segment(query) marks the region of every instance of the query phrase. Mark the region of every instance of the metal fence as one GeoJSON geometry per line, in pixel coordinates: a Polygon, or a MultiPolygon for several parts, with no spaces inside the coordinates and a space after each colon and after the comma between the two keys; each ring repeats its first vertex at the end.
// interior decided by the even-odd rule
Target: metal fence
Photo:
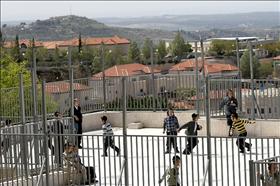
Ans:
{"type": "Polygon", "coordinates": [[[280,156],[277,156],[273,157],[260,160],[250,160],[249,164],[250,168],[250,185],[253,186],[276,186],[280,185],[280,174],[279,169],[280,161],[280,156]]]}
{"type": "MultiPolygon", "coordinates": [[[[228,79],[209,79],[210,88],[209,92],[210,102],[210,112],[212,117],[219,117],[224,115],[224,110],[219,108],[222,101],[225,96],[228,89],[232,89],[238,101],[239,106],[238,111],[245,117],[255,119],[255,118],[266,119],[280,119],[280,80],[265,80],[261,79],[253,80],[253,84],[250,80],[228,79]]],[[[202,111],[206,107],[201,107],[202,111]]],[[[204,97],[202,93],[202,98],[204,97]]]]}
{"type": "MultiPolygon", "coordinates": [[[[42,122],[32,123],[27,123],[23,125],[5,126],[0,129],[1,153],[0,177],[2,185],[5,183],[7,185],[11,185],[11,180],[20,180],[21,184],[25,184],[29,181],[23,179],[28,178],[34,174],[39,174],[40,170],[43,170],[46,158],[46,154],[44,150],[44,142],[46,142],[46,145],[50,147],[58,143],[58,138],[57,136],[51,139],[46,137],[49,135],[54,135],[54,128],[57,124],[58,120],[52,120],[48,121],[45,127],[42,122]],[[44,134],[44,126],[46,129],[44,134]]],[[[63,118],[59,120],[63,127],[64,134],[71,134],[75,133],[71,118],[63,118]]],[[[68,137],[67,141],[75,141],[75,137],[68,137]]],[[[52,149],[52,154],[56,150],[52,149]]]]}
{"type": "MultiPolygon", "coordinates": [[[[48,185],[57,185],[78,184],[77,179],[83,186],[88,179],[81,174],[78,174],[77,167],[70,165],[67,159],[67,152],[55,151],[55,153],[49,148],[46,154],[42,152],[39,154],[40,160],[40,164],[35,164],[35,153],[32,144],[32,140],[27,140],[25,144],[19,143],[12,143],[7,151],[1,153],[1,163],[0,167],[1,173],[0,185],[28,185],[47,185],[47,177],[48,179],[48,185]],[[20,154],[20,150],[22,145],[26,146],[28,153],[28,157],[25,161],[20,154]],[[42,165],[46,164],[48,169],[42,165]],[[59,159],[63,160],[60,163],[59,159]]],[[[252,144],[251,151],[246,151],[245,154],[239,152],[236,142],[237,138],[211,137],[212,181],[212,185],[231,186],[239,185],[242,186],[250,185],[249,160],[260,160],[280,154],[280,139],[276,138],[247,138],[247,142],[252,144]]],[[[128,154],[127,159],[129,185],[145,186],[148,185],[158,185],[159,180],[166,170],[173,167],[172,158],[175,154],[174,150],[169,154],[165,154],[167,137],[160,135],[129,135],[126,137],[128,154]]],[[[77,151],[81,159],[82,166],[93,168],[100,185],[124,185],[125,176],[122,173],[124,162],[124,148],[123,143],[124,137],[119,135],[114,136],[114,144],[121,149],[120,157],[112,150],[108,150],[108,157],[101,156],[104,152],[104,139],[102,135],[89,135],[85,134],[82,138],[84,148],[77,151]]],[[[208,180],[206,174],[208,170],[207,149],[207,137],[198,137],[198,144],[190,155],[185,155],[182,153],[186,146],[188,140],[195,137],[177,136],[176,140],[180,152],[176,154],[181,158],[178,182],[182,185],[201,185],[208,184],[208,180]]],[[[46,136],[43,134],[4,134],[1,139],[6,138],[11,140],[24,137],[27,139],[33,139],[35,135],[40,139],[40,145],[46,140],[51,140],[56,149],[60,148],[58,143],[54,143],[57,138],[63,139],[63,142],[67,142],[70,138],[74,138],[78,135],[69,134],[57,135],[50,134],[46,136]]],[[[166,185],[167,178],[163,181],[162,185],[166,185]]],[[[263,170],[260,166],[259,170],[263,170]]]]}
{"type": "MultiPolygon", "coordinates": [[[[127,106],[127,110],[154,110],[152,111],[163,110],[172,107],[177,110],[196,110],[201,114],[205,114],[205,82],[200,74],[197,78],[195,74],[169,74],[165,75],[155,75],[153,80],[151,75],[134,76],[126,78],[127,106]]],[[[239,104],[239,111],[245,117],[255,119],[253,118],[273,119],[280,118],[280,80],[245,80],[241,80],[232,78],[216,79],[209,77],[209,83],[210,113],[212,117],[220,117],[224,115],[224,112],[219,106],[228,89],[232,89],[234,92],[239,104]]],[[[74,96],[80,99],[81,108],[83,113],[94,112],[104,110],[122,110],[122,86],[121,77],[107,77],[105,82],[106,84],[104,91],[103,80],[94,78],[78,79],[73,81],[73,88],[74,96]]],[[[71,103],[71,85],[69,81],[54,82],[46,83],[46,91],[47,113],[51,115],[56,109],[68,117],[71,103]]],[[[0,89],[1,102],[0,109],[0,119],[3,121],[10,118],[14,123],[19,122],[20,110],[19,88],[0,89]]],[[[42,114],[42,94],[40,86],[36,90],[36,104],[34,104],[31,86],[25,86],[24,91],[25,114],[27,121],[34,121],[35,116],[40,118],[42,114]]]]}

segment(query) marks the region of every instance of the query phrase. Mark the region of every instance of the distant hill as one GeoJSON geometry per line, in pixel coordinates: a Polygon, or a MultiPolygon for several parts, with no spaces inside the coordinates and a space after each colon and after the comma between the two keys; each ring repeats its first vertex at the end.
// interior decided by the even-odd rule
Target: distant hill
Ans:
{"type": "Polygon", "coordinates": [[[147,37],[152,38],[155,42],[161,39],[172,40],[178,30],[182,31],[184,37],[187,41],[201,38],[205,39],[213,37],[232,37],[251,36],[264,37],[268,35],[271,37],[279,37],[279,20],[278,13],[269,12],[267,13],[257,13],[226,15],[207,15],[187,16],[167,16],[169,15],[154,17],[132,18],[100,18],[96,20],[73,15],[53,17],[45,20],[40,20],[24,22],[22,21],[17,24],[10,24],[2,25],[2,31],[5,39],[10,40],[14,39],[17,33],[21,39],[22,38],[30,39],[33,37],[38,40],[63,40],[78,37],[79,33],[81,33],[82,37],[105,37],[117,35],[138,42],[140,45],[147,37]],[[129,27],[136,27],[134,28],[127,28],[129,27]]]}
{"type": "Polygon", "coordinates": [[[152,28],[168,30],[174,31],[175,30],[182,29],[188,31],[205,30],[218,29],[231,29],[262,28],[271,28],[276,26],[280,26],[280,12],[254,12],[250,13],[223,14],[207,15],[167,15],[150,17],[128,18],[97,18],[95,19],[111,26],[116,26],[132,28],[152,28]]]}
{"type": "Polygon", "coordinates": [[[105,37],[117,35],[128,38],[134,40],[141,42],[144,38],[149,37],[156,39],[154,40],[165,38],[173,38],[175,33],[168,31],[153,29],[135,29],[115,27],[111,27],[104,24],[89,18],[71,15],[67,16],[52,17],[46,20],[37,20],[29,24],[22,22],[17,25],[5,25],[5,27],[2,26],[2,31],[6,39],[14,39],[17,33],[21,38],[30,38],[34,37],[39,40],[62,40],[71,38],[76,37],[81,33],[82,37],[105,37]]]}

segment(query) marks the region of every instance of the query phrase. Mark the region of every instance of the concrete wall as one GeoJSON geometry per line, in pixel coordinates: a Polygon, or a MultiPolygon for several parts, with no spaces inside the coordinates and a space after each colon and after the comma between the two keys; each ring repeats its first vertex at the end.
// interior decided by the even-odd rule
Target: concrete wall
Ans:
{"type": "MultiPolygon", "coordinates": [[[[98,112],[84,115],[83,128],[84,132],[95,130],[100,130],[102,125],[101,120],[101,116],[106,115],[110,123],[112,123],[113,127],[122,127],[122,112],[98,112]]],[[[166,112],[160,111],[156,112],[146,111],[142,111],[144,112],[139,111],[135,112],[131,111],[132,112],[127,112],[127,123],[139,122],[144,124],[144,128],[162,128],[163,124],[163,121],[166,116],[166,112]]],[[[255,125],[247,125],[246,128],[249,136],[256,137],[280,137],[280,120],[257,120],[255,125]]],[[[214,136],[228,136],[228,128],[226,124],[226,119],[221,119],[211,118],[211,134],[214,136]]],[[[188,111],[179,111],[175,113],[179,121],[180,126],[181,125],[191,120],[191,114],[194,112],[188,111]]],[[[206,117],[201,117],[198,122],[202,125],[203,129],[199,133],[199,135],[206,135],[206,117]]]]}

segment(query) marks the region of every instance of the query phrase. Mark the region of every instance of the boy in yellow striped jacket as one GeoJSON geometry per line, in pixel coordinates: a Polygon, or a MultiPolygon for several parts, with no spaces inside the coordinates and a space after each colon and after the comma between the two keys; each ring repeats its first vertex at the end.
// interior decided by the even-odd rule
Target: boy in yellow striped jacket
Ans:
{"type": "Polygon", "coordinates": [[[234,130],[235,130],[236,128],[239,133],[239,137],[241,137],[237,139],[236,143],[240,150],[240,153],[244,153],[245,151],[245,147],[246,147],[248,152],[249,150],[250,152],[252,144],[245,142],[247,134],[246,127],[245,129],[245,124],[255,124],[255,121],[243,120],[239,119],[237,113],[233,113],[231,117],[232,117],[233,124],[231,134],[230,132],[230,136],[232,136],[234,130]]]}

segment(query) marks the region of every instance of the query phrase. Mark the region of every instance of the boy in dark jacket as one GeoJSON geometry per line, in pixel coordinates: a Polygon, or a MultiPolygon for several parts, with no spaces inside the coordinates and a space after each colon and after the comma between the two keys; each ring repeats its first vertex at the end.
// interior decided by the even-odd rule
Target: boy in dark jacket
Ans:
{"type": "Polygon", "coordinates": [[[229,126],[229,134],[230,136],[230,132],[232,127],[233,120],[232,122],[231,115],[235,113],[236,113],[238,105],[237,99],[234,97],[233,92],[231,89],[229,89],[226,95],[220,105],[220,111],[223,107],[224,108],[227,121],[227,125],[229,126]]]}
{"type": "Polygon", "coordinates": [[[193,113],[192,116],[192,121],[189,122],[185,124],[178,129],[178,133],[181,130],[186,128],[186,135],[190,135],[195,137],[188,137],[187,140],[188,143],[185,150],[184,149],[183,154],[191,154],[193,148],[198,144],[198,140],[196,136],[197,136],[197,131],[202,129],[202,126],[197,123],[198,118],[199,120],[199,115],[195,113],[193,113]]]}

